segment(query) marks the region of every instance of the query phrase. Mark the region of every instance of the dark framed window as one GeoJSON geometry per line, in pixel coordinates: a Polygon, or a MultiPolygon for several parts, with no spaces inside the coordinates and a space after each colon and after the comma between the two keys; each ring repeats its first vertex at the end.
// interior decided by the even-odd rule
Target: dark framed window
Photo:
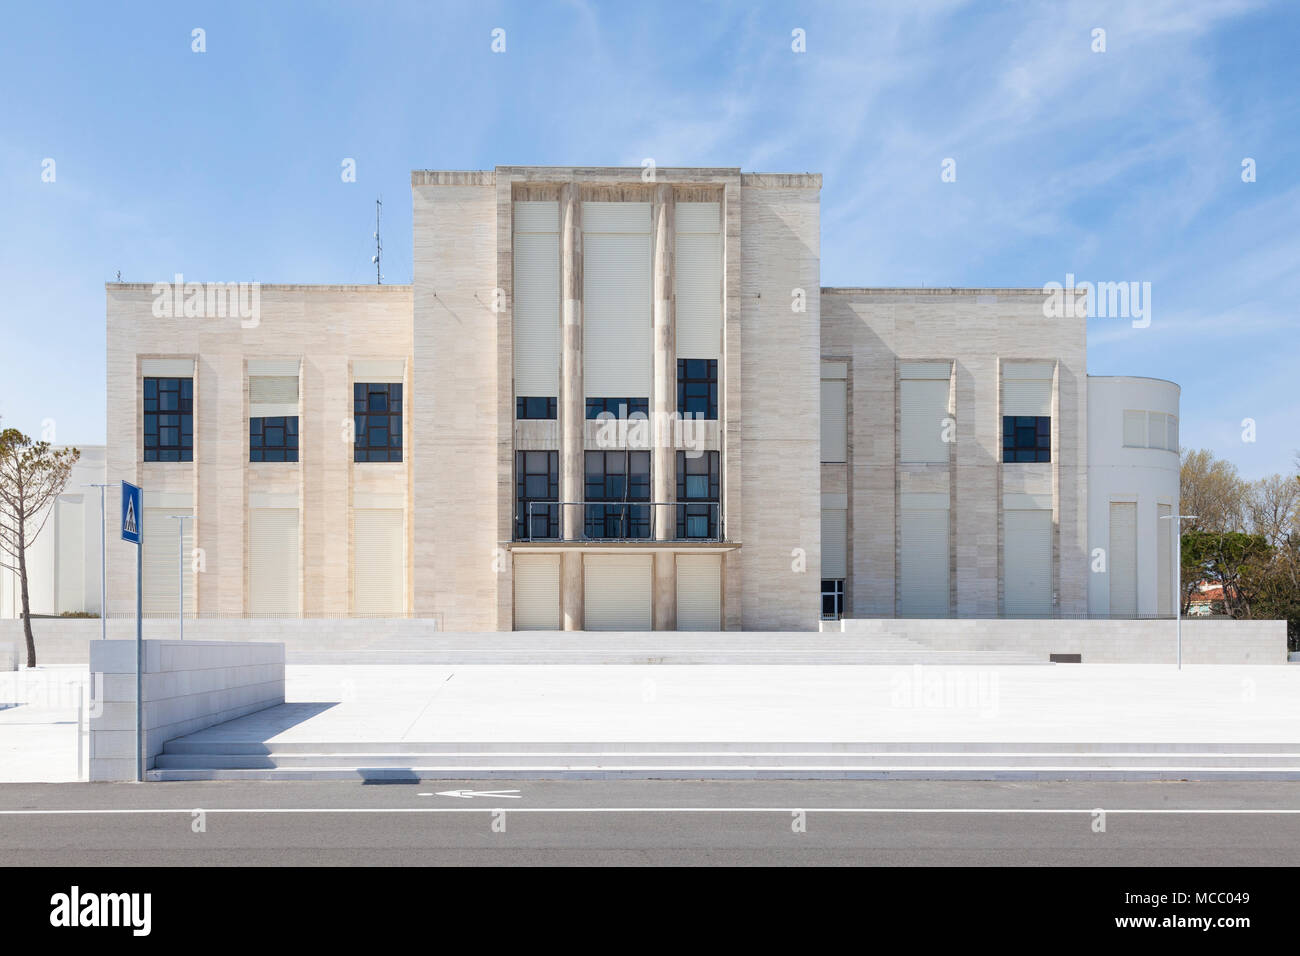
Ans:
{"type": "Polygon", "coordinates": [[[620,419],[627,418],[634,414],[648,415],[648,398],[623,397],[619,398],[597,398],[587,397],[586,402],[586,419],[591,420],[597,419],[600,415],[606,413],[620,419]]]}
{"type": "Polygon", "coordinates": [[[837,620],[843,617],[844,587],[844,579],[823,579],[821,583],[822,587],[822,618],[828,620],[837,620]]]}
{"type": "Polygon", "coordinates": [[[714,539],[719,537],[720,466],[720,452],[710,451],[691,457],[684,451],[677,451],[676,456],[677,510],[677,539],[714,539]]]}
{"type": "Polygon", "coordinates": [[[299,421],[298,416],[285,416],[281,417],[251,417],[249,430],[250,440],[250,462],[297,462],[299,458],[298,425],[299,421]]]}
{"type": "Polygon", "coordinates": [[[1051,436],[1051,416],[1003,416],[1003,462],[1050,462],[1051,436]]]}
{"type": "Polygon", "coordinates": [[[590,538],[636,539],[649,537],[651,529],[651,508],[649,504],[634,504],[634,502],[649,502],[651,498],[650,466],[652,454],[648,451],[619,450],[615,451],[586,451],[585,456],[585,536],[590,538]]]}
{"type": "Polygon", "coordinates": [[[354,462],[402,462],[402,383],[354,383],[354,419],[355,425],[354,462]]]}
{"type": "Polygon", "coordinates": [[[515,464],[516,480],[516,539],[558,538],[559,534],[559,504],[538,504],[559,501],[559,476],[558,451],[517,451],[515,464]]]}
{"type": "Polygon", "coordinates": [[[677,359],[677,399],[678,413],[684,417],[688,415],[711,420],[718,419],[718,362],[714,359],[677,359]]]}
{"type": "Polygon", "coordinates": [[[144,461],[175,462],[189,462],[193,460],[193,378],[172,378],[144,377],[143,382],[144,448],[144,461]]]}
{"type": "Polygon", "coordinates": [[[516,418],[522,420],[532,419],[553,420],[557,418],[557,399],[553,397],[521,397],[516,397],[516,418]]]}

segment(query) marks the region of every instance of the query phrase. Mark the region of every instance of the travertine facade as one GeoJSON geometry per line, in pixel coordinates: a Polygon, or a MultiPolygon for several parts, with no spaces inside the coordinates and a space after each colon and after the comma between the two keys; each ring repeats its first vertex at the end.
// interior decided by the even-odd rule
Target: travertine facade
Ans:
{"type": "MultiPolygon", "coordinates": [[[[141,483],[155,521],[163,508],[195,515],[191,615],[255,614],[254,580],[252,512],[272,523],[296,511],[299,532],[278,531],[287,548],[278,601],[300,616],[367,616],[376,569],[358,566],[359,538],[393,555],[381,574],[401,576],[400,593],[385,613],[431,619],[454,631],[555,628],[813,630],[822,614],[823,574],[842,590],[845,617],[893,617],[910,601],[899,568],[909,560],[899,518],[910,502],[942,502],[947,530],[927,540],[949,554],[943,616],[997,616],[1013,610],[1006,591],[1007,507],[1050,512],[1050,616],[1087,613],[1087,381],[1084,319],[1047,319],[1039,290],[823,289],[820,284],[820,175],[744,174],[733,168],[500,167],[486,171],[413,172],[413,284],[409,286],[261,286],[257,318],[158,315],[159,296],[180,304],[189,286],[108,284],[108,477],[141,483]],[[943,460],[900,459],[900,371],[911,363],[950,369],[943,460]],[[142,381],[153,374],[193,379],[193,461],[144,461],[142,381]],[[1018,374],[1050,377],[1050,461],[1002,463],[1002,390],[1018,374]],[[298,380],[297,407],[265,406],[298,416],[300,451],[297,462],[250,462],[250,378],[275,372],[298,380]],[[353,461],[353,383],[401,382],[404,396],[401,461],[353,461]],[[828,362],[843,385],[842,450],[827,461],[823,378],[828,362]],[[692,445],[682,445],[683,368],[690,384],[713,396],[692,445]],[[651,428],[610,433],[590,403],[621,403],[621,415],[641,404],[651,428]],[[826,508],[843,513],[843,544],[823,542],[826,508]],[[532,343],[530,383],[518,383],[517,340],[532,343]]],[[[110,535],[110,611],[125,615],[135,596],[131,548],[110,535]]]]}

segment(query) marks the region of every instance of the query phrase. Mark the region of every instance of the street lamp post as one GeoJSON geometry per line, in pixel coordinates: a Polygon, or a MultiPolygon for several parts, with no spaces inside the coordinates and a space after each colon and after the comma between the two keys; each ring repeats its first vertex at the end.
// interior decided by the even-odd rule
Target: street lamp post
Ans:
{"type": "Polygon", "coordinates": [[[1177,666],[1181,671],[1182,661],[1181,616],[1181,521],[1195,519],[1196,515],[1179,515],[1160,516],[1160,520],[1170,520],[1176,564],[1173,585],[1173,594],[1176,616],[1177,654],[1177,666]]]}
{"type": "Polygon", "coordinates": [[[106,641],[106,621],[107,617],[106,594],[106,535],[105,488],[109,486],[105,483],[88,483],[83,487],[96,487],[100,489],[101,507],[101,520],[100,524],[101,536],[101,605],[100,609],[101,625],[101,639],[106,641]]]}
{"type": "Polygon", "coordinates": [[[170,515],[169,517],[178,521],[178,627],[179,639],[183,641],[184,599],[184,521],[193,519],[194,515],[170,515]]]}

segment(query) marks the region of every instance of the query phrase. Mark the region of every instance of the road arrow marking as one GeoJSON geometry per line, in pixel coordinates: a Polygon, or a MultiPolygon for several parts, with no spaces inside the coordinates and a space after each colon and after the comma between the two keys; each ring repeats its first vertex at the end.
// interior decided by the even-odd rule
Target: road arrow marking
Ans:
{"type": "Polygon", "coordinates": [[[471,799],[475,797],[503,797],[509,799],[520,799],[518,790],[481,791],[469,790],[454,790],[436,793],[420,793],[419,796],[431,796],[435,795],[465,799],[471,799]]]}

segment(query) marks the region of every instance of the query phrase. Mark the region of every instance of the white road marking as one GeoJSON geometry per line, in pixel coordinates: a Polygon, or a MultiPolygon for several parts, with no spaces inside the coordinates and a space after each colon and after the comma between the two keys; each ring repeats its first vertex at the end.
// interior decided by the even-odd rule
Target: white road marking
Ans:
{"type": "Polygon", "coordinates": [[[495,796],[510,799],[522,799],[517,795],[521,792],[516,789],[508,790],[480,791],[465,789],[433,793],[423,792],[417,795],[421,797],[441,796],[465,799],[471,799],[475,797],[490,797],[495,796]]]}
{"type": "MultiPolygon", "coordinates": [[[[872,814],[925,814],[1090,815],[1101,809],[1108,815],[1300,815],[1300,808],[1273,809],[1187,808],[1120,809],[1099,808],[945,808],[829,807],[521,807],[512,809],[512,813],[772,813],[787,814],[797,810],[807,813],[872,814]]],[[[306,808],[200,808],[207,814],[343,814],[426,813],[489,813],[493,810],[484,804],[473,807],[306,808]]],[[[180,808],[6,809],[0,811],[0,816],[193,814],[197,808],[180,808]]]]}

